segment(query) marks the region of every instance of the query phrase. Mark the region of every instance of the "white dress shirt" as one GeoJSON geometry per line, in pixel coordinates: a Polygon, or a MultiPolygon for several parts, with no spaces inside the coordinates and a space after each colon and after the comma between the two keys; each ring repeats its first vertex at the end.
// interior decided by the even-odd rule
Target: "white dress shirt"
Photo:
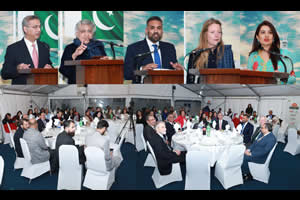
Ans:
{"type": "MultiPolygon", "coordinates": [[[[147,38],[149,37],[146,37],[146,40],[148,45],[151,52],[153,52],[153,53],[151,53],[152,58],[153,60],[153,64],[155,62],[154,55],[154,49],[155,50],[153,46],[151,45],[155,44],[159,47],[159,41],[155,43],[154,43],[147,38]]],[[[162,65],[162,61],[160,47],[158,50],[158,51],[160,58],[161,63],[161,67],[164,67],[162,65]]]]}
{"type": "MultiPolygon", "coordinates": [[[[30,55],[32,60],[33,60],[32,57],[32,53],[33,49],[32,44],[35,44],[36,49],[39,56],[38,46],[37,43],[36,39],[34,42],[35,43],[33,43],[24,37],[24,40],[30,55]]],[[[26,63],[24,64],[29,64],[27,63],[26,63]]],[[[32,67],[34,67],[33,65],[32,67]]]]}

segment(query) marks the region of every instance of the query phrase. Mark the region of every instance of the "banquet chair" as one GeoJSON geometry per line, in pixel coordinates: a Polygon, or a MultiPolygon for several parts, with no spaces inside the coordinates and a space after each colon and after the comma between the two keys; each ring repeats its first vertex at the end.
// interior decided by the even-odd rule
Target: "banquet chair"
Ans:
{"type": "Polygon", "coordinates": [[[141,135],[142,141],[143,141],[145,150],[147,153],[147,157],[144,164],[144,167],[155,167],[155,163],[153,159],[153,157],[152,157],[150,152],[147,152],[147,145],[144,137],[142,133],[141,135]]]}
{"type": "Polygon", "coordinates": [[[122,144],[124,143],[125,137],[125,136],[127,132],[123,132],[121,136],[121,138],[118,144],[117,146],[116,144],[116,147],[113,151],[113,155],[116,156],[120,156],[121,160],[121,162],[123,161],[123,157],[121,151],[122,144]]]}
{"type": "MultiPolygon", "coordinates": [[[[16,158],[14,164],[14,170],[18,169],[22,169],[24,165],[25,160],[24,157],[18,157],[17,152],[15,150],[15,145],[13,137],[14,139],[14,133],[12,132],[11,131],[10,136],[11,143],[15,152],[16,158]]],[[[11,130],[10,128],[9,126],[9,130],[11,130]]]]}
{"type": "Polygon", "coordinates": [[[217,161],[215,168],[215,176],[219,181],[225,189],[241,184],[243,184],[243,180],[242,176],[241,167],[243,160],[245,149],[246,149],[244,145],[232,145],[229,150],[224,152],[222,157],[217,161]]]}
{"type": "Polygon", "coordinates": [[[1,155],[0,157],[0,187],[2,185],[2,181],[4,172],[4,161],[1,155]]]}
{"type": "Polygon", "coordinates": [[[5,131],[3,123],[1,121],[1,126],[3,134],[4,143],[2,144],[10,144],[11,147],[11,144],[10,133],[8,133],[5,131]]]}
{"type": "Polygon", "coordinates": [[[294,128],[289,128],[288,131],[288,141],[284,149],[284,151],[289,153],[293,155],[296,155],[300,153],[300,139],[298,139],[297,132],[298,131],[294,128]]]}
{"type": "Polygon", "coordinates": [[[145,145],[143,140],[142,138],[144,126],[143,124],[136,124],[135,128],[136,130],[136,148],[138,152],[139,152],[145,149],[145,145]]]}
{"type": "Polygon", "coordinates": [[[277,141],[279,136],[278,135],[278,134],[280,126],[279,124],[276,124],[275,127],[274,127],[272,132],[273,134],[276,138],[277,141]]]}
{"type": "Polygon", "coordinates": [[[13,132],[9,124],[7,123],[8,128],[9,130],[10,142],[10,146],[11,148],[15,148],[14,139],[13,140],[14,136],[15,130],[13,132]]]}
{"type": "Polygon", "coordinates": [[[78,149],[73,145],[61,145],[59,148],[59,166],[58,179],[57,190],[79,190],[81,189],[82,177],[82,166],[79,162],[79,158],[78,149]]]}
{"type": "MultiPolygon", "coordinates": [[[[50,171],[50,161],[46,161],[42,163],[34,164],[31,163],[31,157],[27,143],[23,138],[20,138],[21,147],[24,157],[24,166],[22,171],[21,176],[28,178],[29,178],[29,183],[30,183],[32,179],[36,178],[49,171],[50,171]]],[[[51,171],[50,174],[51,176],[51,171]]]]}
{"type": "Polygon", "coordinates": [[[284,121],[283,121],[280,128],[279,128],[277,137],[277,141],[283,143],[287,142],[285,140],[286,134],[285,134],[287,130],[288,124],[284,121]]]}
{"type": "Polygon", "coordinates": [[[233,122],[231,118],[230,117],[225,115],[223,118],[223,119],[227,121],[230,126],[230,130],[233,130],[235,127],[233,122]]]}
{"type": "Polygon", "coordinates": [[[192,150],[187,152],[186,157],[186,173],[185,186],[185,190],[210,190],[211,177],[210,176],[210,161],[211,153],[209,152],[202,151],[196,150],[192,150]]]}
{"type": "Polygon", "coordinates": [[[268,184],[269,179],[270,175],[269,164],[275,149],[277,145],[277,143],[276,143],[270,152],[264,164],[260,164],[251,162],[248,162],[249,169],[251,174],[253,177],[253,179],[263,182],[267,184],[268,184]]]}
{"type": "Polygon", "coordinates": [[[182,181],[182,176],[181,172],[180,165],[179,163],[173,163],[171,173],[167,175],[161,175],[158,169],[157,162],[154,152],[151,146],[147,140],[147,146],[152,156],[155,163],[155,168],[152,177],[152,179],[154,183],[156,188],[160,188],[170,183],[177,181],[182,181]]]}
{"type": "Polygon", "coordinates": [[[103,150],[97,147],[90,146],[85,149],[86,161],[86,166],[87,170],[83,184],[84,187],[94,190],[109,190],[115,179],[115,167],[113,170],[109,171],[106,170],[106,166],[105,161],[104,154],[103,150]]]}

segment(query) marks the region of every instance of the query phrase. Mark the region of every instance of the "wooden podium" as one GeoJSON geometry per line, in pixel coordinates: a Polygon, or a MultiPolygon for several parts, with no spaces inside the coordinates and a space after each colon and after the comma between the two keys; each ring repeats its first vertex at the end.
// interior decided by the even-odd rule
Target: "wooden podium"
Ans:
{"type": "Polygon", "coordinates": [[[184,84],[184,71],[182,70],[147,70],[149,71],[141,70],[137,70],[133,73],[136,75],[141,76],[145,76],[144,81],[144,83],[157,84],[184,84]]]}
{"type": "Polygon", "coordinates": [[[46,85],[57,85],[58,83],[58,69],[54,68],[48,69],[39,68],[35,69],[36,68],[32,68],[28,69],[24,69],[18,70],[18,73],[21,74],[26,74],[27,76],[26,75],[27,84],[46,85]]]}
{"type": "Polygon", "coordinates": [[[95,59],[91,59],[89,60],[77,60],[65,61],[64,65],[71,67],[76,67],[76,84],[123,84],[124,76],[124,61],[122,60],[105,60],[95,59]]]}
{"type": "Polygon", "coordinates": [[[248,70],[232,69],[202,69],[198,70],[194,69],[190,69],[190,74],[195,75],[200,77],[200,83],[203,84],[277,84],[277,79],[283,80],[288,78],[289,74],[288,73],[274,72],[265,72],[248,70]]]}

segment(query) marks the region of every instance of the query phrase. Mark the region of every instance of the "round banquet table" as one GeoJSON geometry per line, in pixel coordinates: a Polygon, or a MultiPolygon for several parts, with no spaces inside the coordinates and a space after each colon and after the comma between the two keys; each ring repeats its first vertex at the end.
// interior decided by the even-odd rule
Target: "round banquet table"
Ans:
{"type": "Polygon", "coordinates": [[[173,135],[171,144],[174,149],[184,151],[198,150],[211,152],[212,158],[211,156],[210,165],[214,166],[215,163],[221,156],[229,151],[232,145],[243,145],[243,137],[239,134],[235,132],[229,131],[219,131],[212,128],[210,132],[210,136],[204,135],[202,129],[190,129],[182,132],[178,132],[173,135]]]}

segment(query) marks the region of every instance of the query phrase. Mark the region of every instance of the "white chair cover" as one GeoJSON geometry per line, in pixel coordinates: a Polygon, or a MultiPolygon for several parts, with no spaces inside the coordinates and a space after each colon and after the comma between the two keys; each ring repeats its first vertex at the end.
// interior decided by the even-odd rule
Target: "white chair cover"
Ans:
{"type": "Polygon", "coordinates": [[[3,138],[4,140],[3,144],[10,144],[10,146],[12,146],[11,143],[10,133],[7,133],[4,128],[4,126],[1,120],[1,125],[3,134],[3,138]]]}
{"type": "Polygon", "coordinates": [[[284,151],[289,153],[293,155],[296,155],[300,153],[300,138],[298,138],[297,134],[297,130],[294,128],[289,128],[288,131],[288,141],[284,149],[284,151]]]}
{"type": "MultiPolygon", "coordinates": [[[[144,164],[144,167],[154,167],[156,166],[152,156],[151,157],[151,153],[148,152],[147,155],[147,157],[144,164]]],[[[144,146],[146,153],[147,151],[147,145],[144,137],[142,133],[141,136],[144,146]]]]}
{"type": "Polygon", "coordinates": [[[143,135],[143,131],[144,125],[142,124],[136,124],[135,128],[136,130],[136,148],[139,153],[140,151],[145,149],[142,137],[143,135]]]}
{"type": "Polygon", "coordinates": [[[4,161],[1,155],[0,158],[0,185],[1,187],[4,170],[4,161]]]}
{"type": "Polygon", "coordinates": [[[185,186],[185,190],[210,190],[210,178],[211,180],[210,173],[210,163],[211,153],[209,152],[194,150],[192,150],[187,152],[186,157],[186,175],[185,186]]]}
{"type": "Polygon", "coordinates": [[[20,138],[20,141],[22,150],[24,157],[24,166],[21,175],[27,178],[29,178],[29,182],[30,184],[31,180],[49,171],[50,171],[50,162],[48,161],[42,163],[34,164],[31,163],[31,157],[27,143],[24,139],[20,138]]]}
{"type": "Polygon", "coordinates": [[[62,189],[69,190],[79,190],[81,189],[82,177],[82,165],[79,164],[79,158],[78,149],[73,145],[61,145],[59,148],[59,168],[58,179],[57,190],[64,190],[62,189]]]}
{"type": "Polygon", "coordinates": [[[287,123],[284,121],[283,121],[280,128],[279,128],[277,140],[278,142],[285,143],[286,131],[287,131],[288,123],[287,123]]]}
{"type": "Polygon", "coordinates": [[[235,145],[230,147],[231,148],[226,151],[225,150],[222,156],[217,162],[215,168],[215,176],[220,182],[225,189],[227,189],[236,185],[243,184],[242,172],[241,171],[241,166],[243,162],[245,147],[244,145],[235,145]]]}
{"type": "Polygon", "coordinates": [[[270,174],[269,165],[271,158],[277,145],[277,143],[276,143],[270,152],[264,164],[252,163],[254,162],[248,162],[248,164],[250,172],[254,179],[265,183],[267,184],[268,183],[270,174]]]}
{"type": "Polygon", "coordinates": [[[278,136],[279,138],[278,134],[280,126],[279,124],[276,124],[273,129],[272,132],[278,141],[278,136]]]}
{"type": "Polygon", "coordinates": [[[114,181],[115,177],[115,168],[111,171],[110,172],[106,171],[106,166],[105,162],[104,153],[102,149],[96,147],[90,146],[85,149],[86,161],[86,166],[87,170],[84,181],[83,186],[90,189],[95,190],[109,190],[114,181]]]}
{"type": "Polygon", "coordinates": [[[173,163],[172,168],[172,172],[168,175],[161,175],[159,172],[157,165],[157,161],[153,150],[151,146],[147,140],[147,146],[152,156],[155,163],[155,169],[152,176],[152,179],[154,183],[156,188],[160,188],[172,182],[178,181],[182,181],[182,176],[181,172],[180,165],[179,163],[173,163]]]}

